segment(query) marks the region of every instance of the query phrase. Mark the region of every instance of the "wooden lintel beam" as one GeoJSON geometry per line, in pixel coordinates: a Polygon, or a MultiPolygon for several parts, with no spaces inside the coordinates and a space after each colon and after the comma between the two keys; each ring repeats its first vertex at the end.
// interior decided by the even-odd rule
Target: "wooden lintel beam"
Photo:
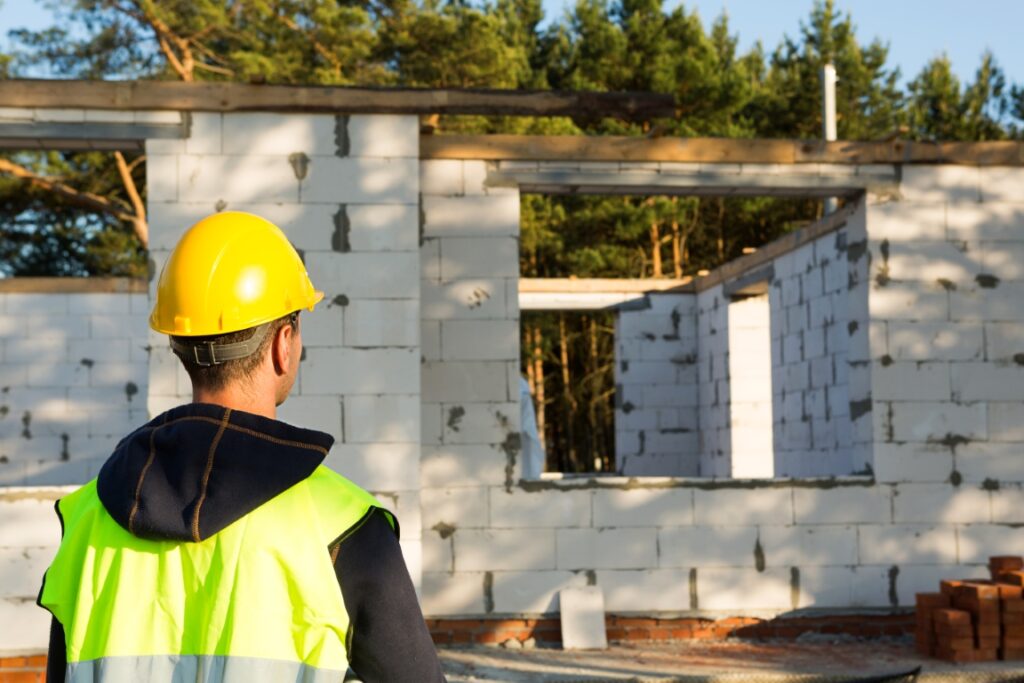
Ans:
{"type": "Polygon", "coordinates": [[[694,280],[691,276],[679,279],[574,278],[520,278],[518,288],[520,293],[548,293],[563,294],[594,293],[611,293],[616,294],[657,292],[679,290],[689,288],[694,280]]]}
{"type": "Polygon", "coordinates": [[[13,277],[11,278],[0,278],[0,293],[40,293],[53,294],[60,293],[69,294],[92,293],[148,293],[148,282],[143,279],[120,277],[13,277]]]}
{"type": "Polygon", "coordinates": [[[446,114],[552,116],[588,115],[638,119],[674,117],[674,99],[668,95],[649,93],[632,93],[386,88],[274,85],[214,82],[115,81],[71,81],[26,79],[0,81],[0,101],[5,107],[129,110],[161,110],[235,112],[255,111],[345,113],[446,114]]]}
{"type": "Polygon", "coordinates": [[[982,166],[993,165],[1024,166],[1024,141],[967,142],[851,141],[826,142],[777,139],[675,138],[668,137],[650,138],[603,136],[438,135],[421,137],[421,159],[475,159],[499,161],[654,162],[771,164],[949,164],[982,166]]]}

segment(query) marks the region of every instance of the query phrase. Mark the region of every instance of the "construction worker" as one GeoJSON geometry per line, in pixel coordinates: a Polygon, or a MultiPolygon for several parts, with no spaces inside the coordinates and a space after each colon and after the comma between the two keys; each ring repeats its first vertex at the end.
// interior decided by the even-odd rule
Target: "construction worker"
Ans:
{"type": "Polygon", "coordinates": [[[78,682],[194,681],[233,683],[342,681],[353,672],[361,681],[444,681],[398,542],[398,522],[371,495],[321,464],[333,442],[331,435],[276,421],[276,407],[284,402],[296,379],[302,351],[300,310],[312,310],[324,294],[315,290],[297,253],[277,226],[249,213],[221,212],[198,222],[185,233],[169,257],[160,276],[150,326],[167,335],[192,382],[193,402],[167,411],[122,439],[95,479],[57,503],[63,529],[62,543],[45,577],[38,603],[53,614],[47,680],[78,682]]]}

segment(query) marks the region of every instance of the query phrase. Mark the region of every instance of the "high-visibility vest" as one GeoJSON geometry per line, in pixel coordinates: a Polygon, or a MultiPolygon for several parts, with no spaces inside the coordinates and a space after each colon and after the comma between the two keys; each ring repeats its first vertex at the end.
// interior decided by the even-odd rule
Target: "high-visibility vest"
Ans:
{"type": "Polygon", "coordinates": [[[371,495],[322,465],[314,473],[211,537],[197,543],[142,539],[129,533],[108,514],[97,495],[96,479],[59,501],[58,509],[64,528],[64,538],[44,581],[39,601],[65,628],[69,681],[96,683],[116,681],[174,681],[236,683],[341,681],[348,666],[346,643],[349,621],[328,548],[334,548],[380,504],[371,495]]]}

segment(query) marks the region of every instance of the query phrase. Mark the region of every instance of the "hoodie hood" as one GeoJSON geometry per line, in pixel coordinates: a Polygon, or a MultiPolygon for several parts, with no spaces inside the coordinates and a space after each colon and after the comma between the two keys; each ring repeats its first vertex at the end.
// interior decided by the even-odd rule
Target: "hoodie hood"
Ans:
{"type": "Polygon", "coordinates": [[[307,477],[322,463],[334,440],[326,433],[295,427],[276,420],[212,404],[193,403],[180,406],[162,414],[123,439],[101,469],[97,483],[99,499],[114,519],[133,535],[148,539],[198,542],[213,535],[307,477]]]}

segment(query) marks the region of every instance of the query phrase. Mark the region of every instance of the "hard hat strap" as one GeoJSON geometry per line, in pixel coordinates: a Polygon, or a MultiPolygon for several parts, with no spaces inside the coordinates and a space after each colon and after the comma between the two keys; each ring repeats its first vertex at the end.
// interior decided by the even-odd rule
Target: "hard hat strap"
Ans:
{"type": "Polygon", "coordinates": [[[217,344],[212,341],[205,341],[192,344],[182,343],[171,337],[170,345],[174,352],[183,357],[192,360],[198,365],[204,367],[218,365],[228,361],[240,359],[249,356],[258,350],[264,338],[271,323],[266,323],[257,327],[251,337],[244,341],[227,344],[217,344]]]}

